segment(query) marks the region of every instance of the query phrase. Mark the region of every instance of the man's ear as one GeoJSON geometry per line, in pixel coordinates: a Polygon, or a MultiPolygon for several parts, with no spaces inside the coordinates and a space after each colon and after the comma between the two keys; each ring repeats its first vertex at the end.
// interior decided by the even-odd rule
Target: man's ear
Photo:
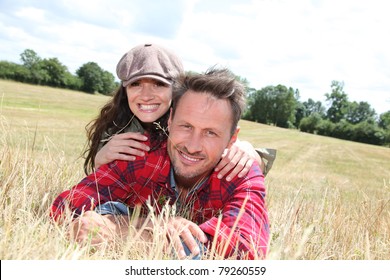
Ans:
{"type": "Polygon", "coordinates": [[[228,148],[229,148],[236,142],[238,138],[238,134],[240,130],[240,127],[237,127],[234,133],[231,138],[227,147],[228,148]]]}
{"type": "Polygon", "coordinates": [[[170,113],[167,125],[168,125],[168,130],[169,132],[169,128],[172,122],[172,108],[170,108],[170,113]]]}

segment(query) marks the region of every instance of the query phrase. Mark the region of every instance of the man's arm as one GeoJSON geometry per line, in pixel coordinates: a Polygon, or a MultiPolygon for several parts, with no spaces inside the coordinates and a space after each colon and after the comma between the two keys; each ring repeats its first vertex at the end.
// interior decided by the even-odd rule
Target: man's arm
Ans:
{"type": "Polygon", "coordinates": [[[123,200],[127,197],[129,185],[124,180],[123,172],[127,166],[127,162],[121,161],[116,161],[106,165],[104,165],[95,172],[84,178],[81,182],[70,189],[63,192],[55,199],[51,207],[51,217],[57,221],[64,217],[63,216],[64,212],[68,210],[75,217],[79,216],[82,212],[92,210],[99,204],[102,204],[108,201],[112,201],[123,200]]]}
{"type": "Polygon", "coordinates": [[[237,253],[239,258],[247,258],[252,259],[263,258],[266,256],[269,237],[269,230],[267,210],[265,204],[265,194],[264,177],[259,168],[258,164],[254,164],[249,173],[244,179],[236,179],[230,184],[235,184],[233,193],[226,201],[223,208],[221,218],[214,217],[199,226],[204,232],[212,237],[211,241],[216,242],[216,249],[217,253],[227,257],[237,253]]]}
{"type": "MultiPolygon", "coordinates": [[[[187,257],[183,244],[184,243],[194,256],[201,254],[200,246],[197,242],[206,243],[208,239],[199,226],[192,222],[181,217],[172,217],[164,224],[160,224],[153,222],[148,218],[138,217],[132,220],[126,215],[115,215],[111,214],[103,215],[93,211],[87,211],[71,222],[69,229],[70,238],[80,243],[89,243],[96,246],[103,244],[126,239],[130,234],[137,235],[137,237],[146,242],[153,242],[153,234],[163,235],[166,236],[165,242],[172,245],[179,258],[183,259],[187,257]]],[[[170,246],[165,247],[170,249],[170,246]]]]}

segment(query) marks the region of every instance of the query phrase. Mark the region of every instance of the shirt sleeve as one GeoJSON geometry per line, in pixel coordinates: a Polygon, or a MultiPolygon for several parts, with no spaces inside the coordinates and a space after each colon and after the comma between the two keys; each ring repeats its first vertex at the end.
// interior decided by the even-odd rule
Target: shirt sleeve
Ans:
{"type": "Polygon", "coordinates": [[[264,178],[258,166],[256,169],[252,168],[248,175],[240,181],[230,183],[235,184],[233,193],[227,200],[223,207],[222,214],[220,217],[214,217],[199,226],[206,233],[211,236],[211,246],[215,246],[215,251],[226,258],[236,254],[238,258],[249,259],[262,259],[266,256],[269,237],[269,227],[267,210],[265,204],[265,193],[264,178]]]}
{"type": "Polygon", "coordinates": [[[123,201],[128,194],[128,189],[129,185],[125,182],[130,179],[123,176],[123,172],[126,168],[128,162],[120,161],[115,161],[102,166],[94,173],[92,173],[86,177],[79,183],[70,189],[63,192],[55,199],[51,207],[51,211],[50,216],[57,221],[64,217],[65,212],[71,213],[75,218],[84,211],[93,210],[98,204],[102,204],[109,201],[123,201]]]}

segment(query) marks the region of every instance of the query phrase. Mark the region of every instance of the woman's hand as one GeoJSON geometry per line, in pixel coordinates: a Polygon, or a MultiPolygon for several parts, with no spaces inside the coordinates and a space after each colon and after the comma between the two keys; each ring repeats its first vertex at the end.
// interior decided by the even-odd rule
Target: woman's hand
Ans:
{"type": "Polygon", "coordinates": [[[216,167],[214,171],[219,171],[218,176],[219,179],[223,178],[226,174],[230,173],[226,178],[227,182],[228,181],[232,180],[236,175],[240,178],[245,176],[249,171],[252,165],[255,160],[259,162],[261,169],[264,170],[264,165],[260,157],[253,147],[249,142],[237,140],[230,148],[225,150],[222,156],[221,160],[216,167]]]}
{"type": "Polygon", "coordinates": [[[96,155],[95,160],[95,169],[102,165],[116,160],[134,161],[136,157],[134,156],[143,156],[145,155],[144,151],[148,151],[151,149],[142,142],[146,141],[147,137],[139,133],[129,132],[115,135],[100,149],[96,155]]]}

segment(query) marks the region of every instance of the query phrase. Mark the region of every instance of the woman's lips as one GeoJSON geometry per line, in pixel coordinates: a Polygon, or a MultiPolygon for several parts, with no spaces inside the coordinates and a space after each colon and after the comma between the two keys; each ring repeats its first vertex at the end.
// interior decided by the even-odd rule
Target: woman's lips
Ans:
{"type": "Polygon", "coordinates": [[[156,111],[159,107],[161,105],[157,104],[138,104],[138,106],[140,110],[141,111],[148,112],[152,112],[156,111]]]}

